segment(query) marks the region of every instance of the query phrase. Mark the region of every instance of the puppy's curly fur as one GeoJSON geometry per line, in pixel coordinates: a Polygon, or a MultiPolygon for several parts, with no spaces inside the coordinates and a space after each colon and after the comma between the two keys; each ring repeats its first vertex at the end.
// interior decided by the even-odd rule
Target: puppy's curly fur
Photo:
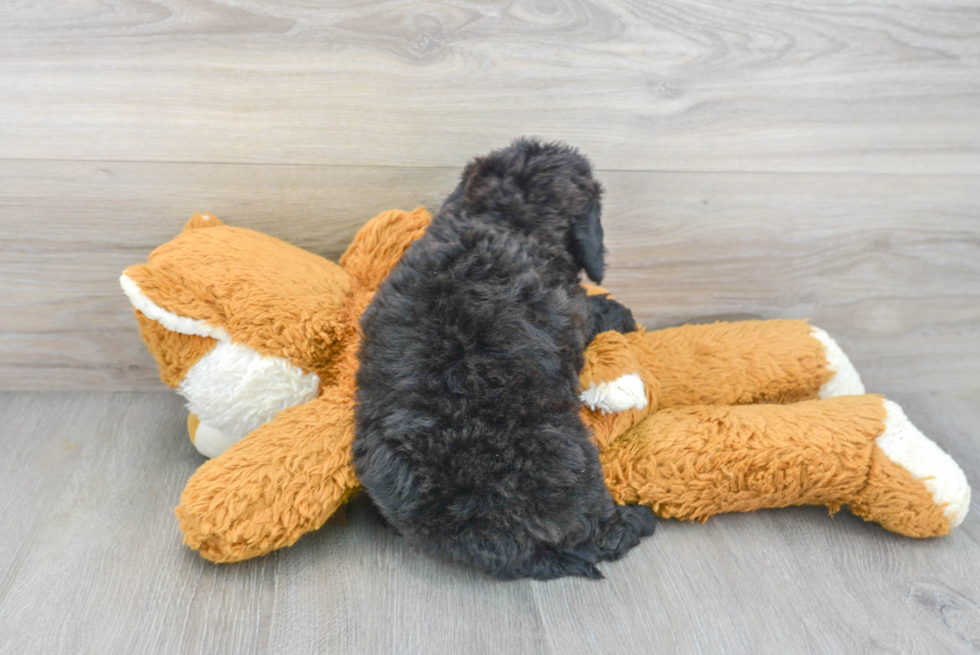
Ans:
{"type": "Polygon", "coordinates": [[[359,479],[392,528],[425,550],[473,565],[496,577],[549,579],[569,575],[601,578],[595,562],[617,559],[654,530],[655,520],[648,507],[616,506],[606,487],[597,453],[581,420],[578,378],[585,346],[598,331],[636,329],[629,311],[607,298],[588,298],[578,282],[582,268],[597,282],[604,272],[599,183],[593,179],[588,161],[571,147],[524,139],[471,162],[424,236],[412,245],[377,293],[362,319],[364,335],[360,367],[354,462],[359,479]]]}

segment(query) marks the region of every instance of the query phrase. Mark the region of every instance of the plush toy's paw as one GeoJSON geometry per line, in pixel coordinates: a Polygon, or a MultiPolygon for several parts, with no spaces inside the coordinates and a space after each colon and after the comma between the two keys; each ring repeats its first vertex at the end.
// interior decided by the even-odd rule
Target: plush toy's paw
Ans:
{"type": "Polygon", "coordinates": [[[828,362],[828,369],[833,372],[832,378],[822,385],[819,392],[819,398],[828,398],[847,395],[861,395],[865,393],[865,388],[856,369],[834,339],[830,337],[826,331],[816,327],[811,327],[810,334],[824,345],[826,358],[828,362]]]}
{"type": "Polygon", "coordinates": [[[646,391],[643,382],[638,373],[630,373],[608,382],[594,382],[580,394],[580,398],[584,404],[594,411],[598,409],[605,413],[616,413],[634,409],[644,409],[647,405],[646,391]]]}
{"type": "Polygon", "coordinates": [[[852,512],[870,521],[874,521],[891,531],[911,537],[933,537],[945,534],[962,523],[969,509],[971,490],[963,472],[953,459],[909,421],[900,407],[892,401],[884,400],[883,405],[886,412],[884,432],[876,438],[867,483],[850,503],[852,512]]]}
{"type": "Polygon", "coordinates": [[[263,555],[276,549],[291,545],[305,533],[320,527],[355,491],[357,484],[351,462],[354,431],[353,379],[350,384],[328,388],[320,398],[288,409],[232,446],[220,456],[205,462],[190,478],[175,509],[186,544],[213,562],[235,562],[263,555]]]}
{"type": "Polygon", "coordinates": [[[580,373],[580,383],[583,390],[580,395],[582,402],[593,411],[600,410],[604,413],[618,413],[633,409],[645,409],[648,404],[648,390],[639,373],[640,365],[627,339],[622,333],[615,331],[604,331],[596,336],[585,351],[584,365],[580,373]]]}
{"type": "Polygon", "coordinates": [[[886,399],[883,403],[887,413],[884,433],[876,439],[876,443],[889,459],[907,470],[917,479],[922,481],[931,493],[936,505],[942,509],[952,528],[960,525],[968,512],[971,495],[971,490],[963,471],[951,457],[910,422],[899,405],[886,399]]]}

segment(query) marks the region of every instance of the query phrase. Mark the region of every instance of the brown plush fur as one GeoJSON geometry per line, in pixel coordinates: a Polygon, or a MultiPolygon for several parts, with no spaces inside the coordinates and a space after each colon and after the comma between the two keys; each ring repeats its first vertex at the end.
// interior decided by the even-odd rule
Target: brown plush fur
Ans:
{"type": "Polygon", "coordinates": [[[822,344],[811,335],[808,321],[774,319],[763,321],[720,322],[706,325],[689,325],[652,332],[634,340],[634,347],[640,351],[639,357],[655,371],[661,387],[660,402],[663,407],[694,405],[739,405],[761,403],[789,403],[816,398],[820,388],[831,376],[822,344]],[[761,347],[766,355],[758,358],[754,351],[761,347]]]}
{"type": "Polygon", "coordinates": [[[885,413],[879,397],[867,395],[808,401],[787,405],[719,406],[692,406],[663,409],[601,453],[608,484],[619,502],[630,502],[642,497],[658,499],[653,509],[661,516],[702,521],[722,511],[750,511],[762,505],[772,507],[808,504],[840,506],[865,486],[875,437],[883,431],[885,413]]]}
{"type": "Polygon", "coordinates": [[[214,338],[178,333],[165,328],[158,322],[150,319],[137,310],[134,309],[142,338],[158,364],[162,381],[170,387],[177,387],[187,372],[194,364],[218,343],[214,338]]]}
{"type": "MultiPolygon", "coordinates": [[[[847,502],[855,513],[902,534],[919,537],[944,534],[950,526],[923,483],[887,459],[873,443],[883,430],[881,397],[871,395],[810,401],[830,375],[822,347],[802,321],[761,321],[687,326],[665,330],[599,334],[586,352],[582,386],[638,372],[646,385],[648,407],[609,415],[583,408],[581,414],[601,449],[606,481],[618,501],[649,504],[660,516],[704,520],[715,513],[802,504],[824,504],[835,510],[847,502]]],[[[167,310],[225,328],[235,341],[261,352],[278,355],[321,377],[319,398],[282,412],[219,456],[203,464],[189,480],[176,510],[187,544],[214,562],[241,561],[293,543],[304,533],[319,528],[357,489],[351,458],[358,319],[379,283],[430,221],[422,208],[412,212],[388,211],[365,224],[338,265],[264,235],[196,216],[177,238],[154,251],[147,263],[126,270],[148,297],[167,310]]],[[[214,339],[173,334],[137,313],[142,331],[167,383],[173,386],[214,343],[214,339]]]]}
{"type": "Polygon", "coordinates": [[[227,226],[212,218],[205,227],[194,218],[177,237],[153,251],[146,264],[129,267],[125,273],[157,304],[180,316],[192,317],[223,328],[238,341],[261,353],[284,357],[301,368],[315,372],[324,380],[334,377],[333,362],[340,352],[349,347],[357,328],[357,298],[366,292],[355,289],[348,274],[337,264],[263,234],[242,228],[227,226]]]}
{"type": "MultiPolygon", "coordinates": [[[[872,453],[865,487],[839,502],[848,504],[852,512],[868,521],[872,521],[893,532],[911,537],[924,538],[944,535],[950,531],[950,524],[941,507],[936,504],[932,495],[921,480],[914,478],[910,472],[889,459],[880,448],[875,447],[872,453]]],[[[831,511],[840,506],[831,504],[831,511]]]]}
{"type": "MultiPolygon", "coordinates": [[[[304,533],[320,527],[358,488],[351,464],[355,375],[360,334],[358,319],[382,276],[373,272],[372,263],[382,271],[390,270],[413,240],[428,223],[429,214],[422,208],[414,212],[388,211],[367,224],[342,259],[358,276],[351,276],[345,268],[260,233],[222,225],[216,218],[195,216],[178,237],[153,252],[145,265],[130,267],[126,272],[150,299],[176,314],[202,319],[226,329],[236,341],[263,353],[284,356],[301,368],[320,375],[320,395],[316,400],[284,411],[218,457],[205,463],[189,480],[176,511],[187,544],[214,562],[230,562],[254,557],[291,544],[304,533]]],[[[215,342],[210,338],[176,334],[149,325],[142,330],[168,384],[175,386],[183,375],[215,342]]]]}

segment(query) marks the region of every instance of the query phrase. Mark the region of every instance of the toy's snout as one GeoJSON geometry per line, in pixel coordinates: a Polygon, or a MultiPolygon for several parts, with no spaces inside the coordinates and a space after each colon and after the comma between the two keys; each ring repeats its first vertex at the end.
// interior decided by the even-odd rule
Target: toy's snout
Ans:
{"type": "Polygon", "coordinates": [[[188,432],[191,442],[200,453],[206,457],[211,458],[216,457],[222,453],[236,441],[220,431],[206,424],[202,424],[197,416],[193,413],[189,413],[187,421],[188,432]]]}

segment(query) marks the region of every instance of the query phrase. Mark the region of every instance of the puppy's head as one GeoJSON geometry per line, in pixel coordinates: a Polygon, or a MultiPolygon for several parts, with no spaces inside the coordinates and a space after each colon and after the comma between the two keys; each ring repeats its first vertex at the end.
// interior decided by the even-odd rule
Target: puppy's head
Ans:
{"type": "Polygon", "coordinates": [[[559,246],[569,254],[576,267],[584,270],[591,280],[601,282],[604,271],[603,229],[601,223],[601,185],[593,177],[590,162],[573,147],[559,143],[543,143],[535,139],[522,138],[515,141],[508,147],[473,160],[464,170],[460,184],[443,206],[459,206],[466,214],[487,216],[489,220],[504,222],[522,232],[559,246]]]}

